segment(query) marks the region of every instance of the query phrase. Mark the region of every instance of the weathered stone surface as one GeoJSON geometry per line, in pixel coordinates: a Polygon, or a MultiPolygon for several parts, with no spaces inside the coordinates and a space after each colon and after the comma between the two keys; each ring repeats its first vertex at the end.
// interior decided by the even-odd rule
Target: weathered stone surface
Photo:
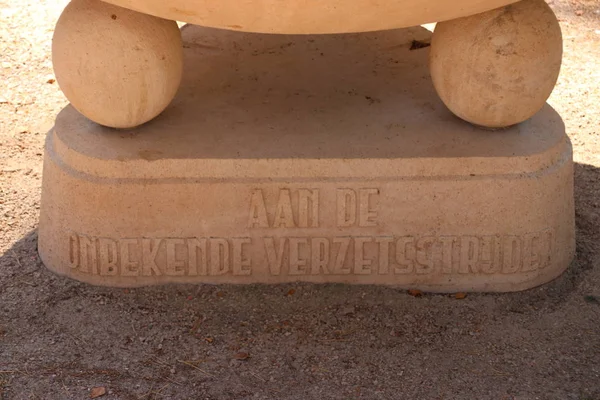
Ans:
{"type": "Polygon", "coordinates": [[[250,32],[296,34],[338,33],[351,32],[365,32],[406,27],[453,19],[486,11],[512,3],[517,0],[426,0],[379,0],[375,2],[371,0],[324,0],[309,2],[301,0],[220,0],[216,2],[212,0],[104,0],[110,3],[131,9],[168,19],[187,22],[203,26],[250,32]]]}
{"type": "Polygon", "coordinates": [[[442,100],[458,116],[474,124],[493,128],[504,127],[519,123],[529,118],[541,109],[550,95],[558,79],[562,58],[562,38],[560,26],[551,8],[542,0],[525,0],[508,6],[483,13],[437,24],[431,43],[431,73],[433,82],[442,100]]]}
{"type": "Polygon", "coordinates": [[[560,118],[548,105],[523,125],[497,132],[483,131],[454,117],[438,99],[427,74],[428,49],[409,50],[414,39],[427,41],[430,33],[420,28],[358,35],[308,36],[254,35],[192,27],[184,29],[186,68],[182,88],[170,107],[154,121],[134,130],[116,131],[93,124],[69,106],[61,112],[47,141],[38,249],[45,264],[54,271],[89,283],[117,286],[134,286],[169,282],[278,282],[293,281],[371,283],[438,291],[513,291],[538,285],[556,277],[569,265],[574,253],[573,177],[571,147],[560,118]]]}
{"type": "Polygon", "coordinates": [[[74,107],[93,121],[106,126],[120,128],[130,128],[149,121],[165,109],[177,92],[182,74],[182,48],[181,35],[176,22],[150,16],[95,0],[74,0],[67,5],[58,22],[54,33],[52,50],[54,71],[61,89],[74,107]]]}

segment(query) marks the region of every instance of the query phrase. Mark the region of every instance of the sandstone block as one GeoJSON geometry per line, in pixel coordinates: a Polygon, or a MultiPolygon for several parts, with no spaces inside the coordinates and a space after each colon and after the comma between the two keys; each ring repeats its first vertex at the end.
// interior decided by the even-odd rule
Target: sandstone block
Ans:
{"type": "Polygon", "coordinates": [[[412,40],[427,40],[430,34],[420,28],[356,35],[299,36],[255,35],[193,27],[184,30],[186,68],[182,88],[169,108],[153,122],[122,132],[94,125],[71,107],[64,108],[47,138],[38,247],[45,266],[58,273],[98,285],[137,286],[169,282],[272,283],[295,281],[379,284],[433,291],[516,291],[545,283],[563,272],[574,256],[573,162],[570,143],[559,115],[547,105],[531,119],[515,127],[497,132],[484,131],[454,117],[437,97],[427,73],[428,48],[410,51],[412,40]]]}

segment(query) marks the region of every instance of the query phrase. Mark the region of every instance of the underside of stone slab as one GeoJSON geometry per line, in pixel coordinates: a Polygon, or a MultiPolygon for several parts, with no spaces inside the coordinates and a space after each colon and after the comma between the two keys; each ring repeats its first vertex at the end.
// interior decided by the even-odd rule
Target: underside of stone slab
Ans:
{"type": "Polygon", "coordinates": [[[285,34],[312,34],[358,32],[365,32],[414,26],[458,18],[483,12],[513,3],[518,0],[376,0],[324,0],[309,2],[301,0],[193,0],[105,0],[106,2],[159,17],[211,27],[238,31],[285,34]]]}
{"type": "Polygon", "coordinates": [[[254,35],[193,27],[184,30],[186,72],[179,95],[162,115],[144,126],[123,132],[94,125],[69,106],[62,111],[47,138],[38,249],[48,269],[93,284],[128,287],[172,282],[245,283],[274,283],[298,281],[379,284],[441,292],[468,291],[518,291],[547,282],[563,272],[574,256],[573,169],[571,147],[560,116],[548,105],[527,122],[503,131],[480,130],[454,117],[435,95],[426,67],[428,49],[409,50],[414,40],[427,41],[430,33],[418,28],[359,35],[297,36],[254,35]]]}

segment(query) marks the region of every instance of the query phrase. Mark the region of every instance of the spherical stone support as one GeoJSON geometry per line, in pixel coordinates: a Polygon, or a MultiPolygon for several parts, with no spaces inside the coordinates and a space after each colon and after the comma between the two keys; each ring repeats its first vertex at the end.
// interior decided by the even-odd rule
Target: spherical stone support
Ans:
{"type": "Polygon", "coordinates": [[[169,104],[178,90],[183,70],[183,54],[181,34],[175,21],[167,20],[133,11],[96,0],[73,0],[67,6],[59,19],[54,33],[52,49],[54,70],[59,86],[74,108],[91,120],[99,124],[115,128],[130,128],[143,124],[160,114],[169,104]]]}
{"type": "Polygon", "coordinates": [[[544,0],[524,0],[508,6],[479,14],[437,24],[432,39],[430,57],[430,70],[434,86],[443,102],[457,116],[476,125],[492,128],[507,127],[527,120],[542,108],[555,86],[560,70],[562,55],[562,37],[559,24],[553,12],[544,0]]]}

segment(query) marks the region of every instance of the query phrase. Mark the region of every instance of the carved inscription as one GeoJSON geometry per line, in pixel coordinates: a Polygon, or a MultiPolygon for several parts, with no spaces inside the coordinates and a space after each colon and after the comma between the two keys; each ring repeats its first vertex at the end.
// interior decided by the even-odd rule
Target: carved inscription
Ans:
{"type": "Polygon", "coordinates": [[[524,273],[545,268],[550,265],[552,257],[553,232],[549,230],[520,236],[500,235],[479,236],[475,235],[453,236],[372,235],[373,228],[381,229],[379,222],[380,189],[374,188],[339,188],[323,197],[319,189],[303,188],[298,189],[280,188],[267,197],[261,188],[252,190],[250,196],[247,228],[254,233],[248,237],[225,238],[213,237],[166,238],[124,238],[120,239],[100,238],[74,234],[69,237],[69,258],[72,268],[84,273],[105,276],[248,276],[254,274],[278,276],[327,275],[403,275],[452,274],[509,274],[524,273]],[[330,213],[324,223],[325,227],[350,228],[353,233],[358,229],[365,234],[341,235],[329,237],[313,235],[293,235],[295,229],[321,228],[320,201],[324,198],[334,200],[335,213],[330,213]]]}
{"type": "Polygon", "coordinates": [[[338,227],[350,227],[354,226],[363,227],[370,227],[377,226],[377,213],[373,198],[379,196],[379,189],[366,188],[357,190],[351,189],[338,189],[336,194],[337,224],[338,227]]]}
{"type": "MultiPolygon", "coordinates": [[[[264,193],[262,189],[254,189],[251,193],[247,228],[318,228],[320,224],[320,194],[319,189],[295,189],[281,188],[278,190],[277,203],[267,204],[264,193]]],[[[377,227],[377,207],[380,190],[376,188],[361,188],[357,189],[339,188],[336,192],[336,227],[377,227]]]]}
{"type": "Polygon", "coordinates": [[[315,228],[319,227],[319,189],[302,189],[292,190],[283,188],[279,190],[277,203],[267,207],[262,189],[254,189],[251,194],[250,207],[248,221],[248,228],[315,228]]]}
{"type": "Polygon", "coordinates": [[[120,239],[96,238],[75,234],[70,236],[69,245],[71,267],[81,272],[106,276],[144,276],[163,275],[174,276],[221,275],[230,274],[239,276],[250,275],[252,271],[252,264],[248,249],[252,242],[251,238],[140,238],[134,239],[130,238],[120,239]]]}
{"type": "MultiPolygon", "coordinates": [[[[247,276],[257,272],[277,276],[371,274],[385,275],[468,274],[510,274],[523,273],[545,268],[550,265],[553,253],[553,234],[550,230],[519,236],[500,235],[480,236],[351,236],[322,237],[290,236],[277,236],[229,238],[202,237],[194,238],[128,238],[116,239],[92,237],[76,234],[70,235],[68,244],[71,267],[83,273],[107,276],[219,276],[224,275],[247,276]]],[[[373,211],[366,205],[367,215],[373,211]]],[[[360,218],[358,210],[355,217],[360,218]]]]}

